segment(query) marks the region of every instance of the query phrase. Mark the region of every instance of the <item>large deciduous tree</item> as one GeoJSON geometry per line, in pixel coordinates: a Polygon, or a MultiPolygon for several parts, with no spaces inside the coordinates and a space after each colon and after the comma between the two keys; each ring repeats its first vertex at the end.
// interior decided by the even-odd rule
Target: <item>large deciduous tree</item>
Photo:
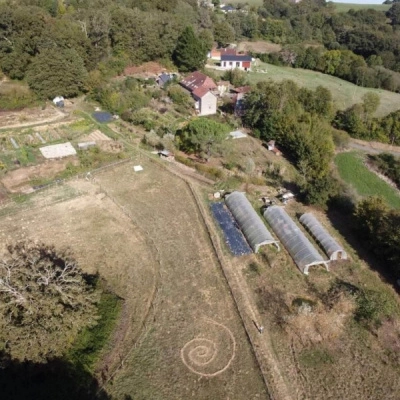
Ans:
{"type": "Polygon", "coordinates": [[[33,91],[43,98],[52,98],[58,95],[66,97],[74,97],[86,90],[86,82],[88,75],[82,59],[75,49],[64,49],[54,48],[45,50],[35,57],[28,71],[27,78],[29,85],[33,91]]]}
{"type": "Polygon", "coordinates": [[[189,122],[179,135],[179,140],[182,148],[188,151],[196,152],[206,159],[210,158],[212,154],[216,149],[225,139],[230,129],[228,125],[219,123],[213,120],[203,117],[199,117],[189,122]]]}
{"type": "Polygon", "coordinates": [[[205,65],[206,59],[206,53],[207,51],[206,46],[196,35],[192,27],[190,26],[183,31],[178,40],[173,56],[175,62],[179,69],[184,72],[191,71],[201,68],[205,65]]]}
{"type": "Polygon", "coordinates": [[[70,347],[80,330],[84,327],[96,325],[98,293],[94,285],[94,277],[85,275],[71,256],[68,251],[61,251],[52,246],[48,246],[42,243],[26,242],[19,242],[12,245],[8,245],[6,251],[0,259],[0,351],[6,353],[13,359],[22,361],[45,362],[53,358],[62,356],[70,347]]]}

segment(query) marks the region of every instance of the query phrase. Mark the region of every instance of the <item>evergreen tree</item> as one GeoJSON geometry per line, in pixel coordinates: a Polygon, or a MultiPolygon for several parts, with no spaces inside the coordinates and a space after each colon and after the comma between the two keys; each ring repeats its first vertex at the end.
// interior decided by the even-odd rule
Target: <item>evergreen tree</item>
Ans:
{"type": "Polygon", "coordinates": [[[202,41],[195,35],[194,29],[190,26],[185,28],[185,29],[178,39],[177,45],[174,52],[173,57],[176,64],[181,71],[186,72],[193,71],[197,69],[201,68],[205,65],[206,59],[206,47],[202,41]]]}

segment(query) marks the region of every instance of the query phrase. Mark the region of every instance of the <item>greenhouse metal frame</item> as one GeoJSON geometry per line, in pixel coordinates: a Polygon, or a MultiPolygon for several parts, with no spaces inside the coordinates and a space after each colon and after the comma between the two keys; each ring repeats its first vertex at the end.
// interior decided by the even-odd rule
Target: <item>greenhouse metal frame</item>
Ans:
{"type": "Polygon", "coordinates": [[[331,260],[347,259],[347,254],[344,250],[329,233],[322,225],[312,213],[304,213],[299,219],[303,225],[320,245],[331,260]]]}
{"type": "Polygon", "coordinates": [[[266,226],[249,201],[243,192],[233,192],[225,197],[225,203],[235,219],[239,227],[242,231],[246,239],[253,250],[256,254],[262,245],[273,244],[279,249],[279,245],[277,241],[268,230],[266,226]]]}
{"type": "Polygon", "coordinates": [[[323,258],[301,230],[282,207],[278,206],[269,206],[264,212],[264,217],[272,228],[275,233],[287,250],[300,270],[304,274],[308,275],[310,266],[317,265],[324,265],[327,270],[329,271],[328,261],[323,258]]]}

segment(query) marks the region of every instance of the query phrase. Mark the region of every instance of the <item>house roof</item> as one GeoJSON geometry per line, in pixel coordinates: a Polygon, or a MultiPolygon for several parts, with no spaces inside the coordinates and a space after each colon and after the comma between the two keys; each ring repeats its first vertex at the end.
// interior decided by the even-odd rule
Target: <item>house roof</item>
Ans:
{"type": "Polygon", "coordinates": [[[222,54],[221,52],[221,61],[248,61],[248,62],[252,61],[252,57],[250,55],[242,54],[222,54]]]}
{"type": "Polygon", "coordinates": [[[224,55],[224,56],[229,55],[236,55],[237,53],[235,48],[221,48],[220,50],[219,48],[221,56],[224,55]]]}
{"type": "Polygon", "coordinates": [[[198,71],[195,71],[180,82],[182,86],[183,86],[191,92],[201,87],[204,87],[208,89],[213,89],[217,88],[217,86],[213,80],[211,78],[204,74],[198,71]]]}
{"type": "Polygon", "coordinates": [[[241,86],[243,87],[239,87],[232,89],[232,90],[237,93],[247,93],[251,91],[251,87],[249,86],[241,86]]]}
{"type": "Polygon", "coordinates": [[[234,7],[229,5],[224,5],[226,6],[222,6],[221,9],[221,10],[228,11],[233,11],[237,9],[235,8],[234,7]]]}
{"type": "Polygon", "coordinates": [[[201,98],[211,91],[206,87],[199,87],[192,91],[192,94],[195,96],[199,98],[201,98]]]}

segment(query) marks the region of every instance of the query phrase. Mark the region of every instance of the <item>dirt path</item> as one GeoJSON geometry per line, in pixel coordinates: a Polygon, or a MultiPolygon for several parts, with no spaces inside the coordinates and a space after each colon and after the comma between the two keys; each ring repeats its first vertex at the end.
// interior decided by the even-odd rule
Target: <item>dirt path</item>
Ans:
{"type": "Polygon", "coordinates": [[[364,141],[357,139],[350,139],[348,146],[353,149],[360,150],[367,152],[371,154],[378,154],[386,152],[392,154],[396,156],[400,156],[400,146],[395,146],[387,144],[376,142],[372,142],[364,141]]]}

